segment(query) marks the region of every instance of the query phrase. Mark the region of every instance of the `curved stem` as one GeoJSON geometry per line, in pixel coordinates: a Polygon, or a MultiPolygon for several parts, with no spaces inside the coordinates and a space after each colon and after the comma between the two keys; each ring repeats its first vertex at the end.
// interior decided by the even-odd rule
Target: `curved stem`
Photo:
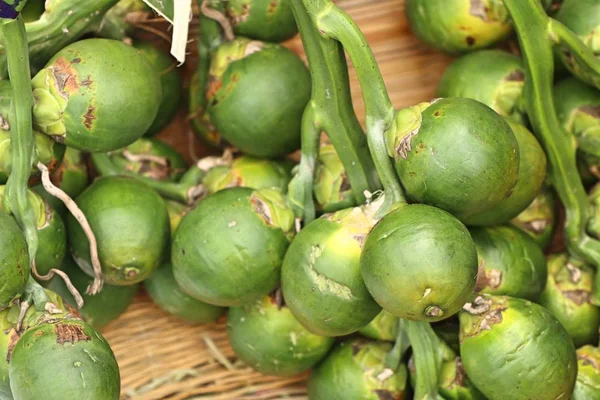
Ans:
{"type": "Polygon", "coordinates": [[[8,210],[14,214],[25,235],[27,241],[30,263],[34,261],[38,246],[38,238],[34,212],[29,205],[27,191],[33,157],[34,141],[32,123],[33,96],[31,86],[31,74],[29,64],[29,56],[24,22],[20,16],[13,20],[0,19],[0,31],[8,62],[8,68],[13,96],[10,109],[9,117],[11,127],[12,171],[7,182],[4,200],[8,210]]]}
{"type": "Polygon", "coordinates": [[[311,101],[307,106],[303,115],[302,124],[302,140],[301,157],[298,169],[293,178],[288,185],[288,201],[295,213],[296,217],[302,218],[305,225],[314,220],[316,214],[313,193],[314,176],[319,150],[321,130],[316,119],[317,110],[315,104],[311,101]]]}
{"type": "MultiPolygon", "coordinates": [[[[524,59],[526,74],[524,93],[526,108],[531,123],[548,157],[550,178],[566,210],[566,219],[565,226],[567,247],[572,254],[589,262],[596,266],[600,266],[600,242],[590,237],[586,231],[586,225],[591,215],[590,205],[576,165],[576,151],[574,138],[565,131],[557,119],[552,92],[554,68],[552,42],[548,39],[551,35],[549,31],[551,25],[556,29],[557,24],[550,24],[550,19],[536,0],[503,0],[516,27],[524,59]]],[[[597,280],[594,295],[595,302],[600,302],[600,281],[597,280]]]]}
{"type": "Polygon", "coordinates": [[[359,205],[365,201],[364,190],[374,191],[380,187],[366,143],[365,137],[353,109],[350,91],[348,71],[343,49],[339,42],[319,35],[316,28],[307,11],[309,7],[308,2],[292,1],[290,4],[300,32],[303,44],[310,66],[312,82],[311,102],[313,103],[315,112],[314,118],[329,138],[341,160],[349,180],[354,198],[359,205]]]}
{"type": "Polygon", "coordinates": [[[341,42],[353,63],[360,83],[366,110],[366,122],[369,145],[379,176],[388,195],[387,199],[394,204],[406,202],[399,180],[394,170],[392,160],[388,157],[384,137],[386,131],[394,128],[394,109],[385,86],[382,75],[372,52],[364,36],[354,21],[330,0],[321,0],[315,1],[303,0],[319,31],[328,36],[341,42]]]}
{"type": "Polygon", "coordinates": [[[231,23],[222,11],[218,9],[213,8],[210,6],[211,0],[203,0],[200,5],[200,10],[205,17],[209,18],[218,22],[222,29],[225,39],[229,41],[233,40],[235,37],[231,23]]]}
{"type": "Polygon", "coordinates": [[[429,323],[406,320],[405,327],[413,352],[413,358],[416,370],[416,380],[414,400],[432,400],[437,399],[438,387],[438,374],[441,364],[440,341],[431,327],[429,323]]]}
{"type": "Polygon", "coordinates": [[[405,353],[410,346],[410,343],[407,336],[405,324],[405,319],[398,318],[396,340],[392,349],[387,355],[385,361],[385,367],[393,371],[396,371],[400,365],[403,357],[405,353]]]}

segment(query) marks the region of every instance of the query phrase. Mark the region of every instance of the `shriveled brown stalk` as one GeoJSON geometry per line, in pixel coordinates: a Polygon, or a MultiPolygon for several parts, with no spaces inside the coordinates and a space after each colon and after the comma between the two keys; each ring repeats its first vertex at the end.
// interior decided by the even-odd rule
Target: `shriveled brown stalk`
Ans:
{"type": "Polygon", "coordinates": [[[136,162],[145,162],[143,161],[152,162],[164,166],[168,166],[168,160],[164,157],[148,154],[133,154],[128,150],[124,150],[122,153],[123,157],[129,161],[136,162]]]}
{"type": "Polygon", "coordinates": [[[201,5],[201,11],[203,15],[218,22],[221,26],[223,30],[225,39],[231,42],[235,37],[231,24],[228,18],[222,13],[209,7],[210,0],[204,0],[201,5]]]}
{"type": "Polygon", "coordinates": [[[45,281],[49,281],[57,275],[63,280],[69,291],[75,300],[79,310],[84,304],[84,300],[79,292],[72,283],[70,279],[66,273],[58,269],[51,269],[47,275],[42,275],[38,273],[36,266],[35,259],[32,264],[32,272],[34,277],[39,280],[45,281]]]}
{"type": "Polygon", "coordinates": [[[98,254],[97,240],[93,232],[85,215],[73,200],[63,191],[51,182],[48,168],[42,163],[38,161],[37,168],[41,171],[42,177],[42,183],[44,188],[48,193],[62,201],[81,226],[90,244],[90,255],[94,273],[94,279],[91,285],[87,289],[86,293],[90,295],[94,295],[100,292],[103,286],[103,278],[102,269],[98,254]]]}

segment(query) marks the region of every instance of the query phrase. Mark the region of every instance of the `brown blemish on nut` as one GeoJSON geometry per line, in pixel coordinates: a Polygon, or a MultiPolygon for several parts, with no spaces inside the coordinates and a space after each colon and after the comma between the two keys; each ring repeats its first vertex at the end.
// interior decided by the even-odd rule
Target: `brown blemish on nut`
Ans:
{"type": "Polygon", "coordinates": [[[600,369],[600,367],[595,359],[586,355],[582,355],[578,354],[577,357],[577,359],[582,361],[583,365],[590,365],[596,370],[600,369]]]}
{"type": "Polygon", "coordinates": [[[525,78],[524,72],[520,70],[516,70],[512,72],[505,78],[506,81],[513,82],[524,82],[525,78]]]}
{"type": "Polygon", "coordinates": [[[360,351],[363,348],[367,345],[367,341],[365,340],[357,340],[353,342],[351,346],[352,352],[352,356],[356,356],[360,351]]]}
{"type": "Polygon", "coordinates": [[[258,214],[261,219],[268,225],[273,225],[273,221],[270,209],[264,201],[253,194],[250,198],[250,202],[254,212],[258,214]]]}
{"type": "Polygon", "coordinates": [[[579,107],[581,111],[595,118],[600,118],[600,106],[594,105],[586,105],[586,106],[579,107]]]}
{"type": "Polygon", "coordinates": [[[93,121],[97,119],[97,117],[95,113],[96,108],[94,106],[90,105],[89,105],[86,112],[84,116],[84,124],[88,130],[91,130],[93,123],[93,121]]]}
{"type": "Polygon", "coordinates": [[[564,291],[563,293],[564,297],[565,297],[580,306],[584,304],[590,303],[591,295],[592,294],[588,291],[582,290],[573,290],[569,291],[564,291]]]}
{"type": "Polygon", "coordinates": [[[55,81],[56,86],[61,95],[65,98],[68,98],[70,94],[78,90],[79,86],[77,82],[77,73],[71,64],[64,57],[59,57],[50,69],[55,81]]]}
{"type": "Polygon", "coordinates": [[[15,331],[11,331],[10,334],[9,343],[8,341],[7,351],[6,362],[9,363],[11,359],[13,350],[17,343],[20,338],[20,335],[15,331]]]}
{"type": "Polygon", "coordinates": [[[379,400],[402,400],[403,396],[402,397],[402,393],[397,394],[397,395],[390,391],[381,389],[377,389],[373,391],[377,396],[379,400]]]}
{"type": "Polygon", "coordinates": [[[481,19],[486,22],[489,21],[488,15],[487,12],[488,10],[483,0],[471,0],[470,3],[470,11],[469,9],[470,14],[481,19]]]}
{"type": "Polygon", "coordinates": [[[473,46],[476,42],[475,38],[471,36],[467,36],[466,38],[466,42],[468,46],[473,46]]]}
{"type": "Polygon", "coordinates": [[[71,343],[72,344],[83,341],[89,341],[92,339],[87,335],[86,335],[82,326],[73,324],[74,325],[69,324],[57,323],[55,326],[56,337],[56,342],[59,344],[71,343]]]}

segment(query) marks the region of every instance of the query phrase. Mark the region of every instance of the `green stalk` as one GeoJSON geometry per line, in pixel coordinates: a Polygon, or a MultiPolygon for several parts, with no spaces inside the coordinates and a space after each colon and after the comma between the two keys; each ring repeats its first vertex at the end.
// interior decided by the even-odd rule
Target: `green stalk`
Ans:
{"type": "Polygon", "coordinates": [[[130,176],[142,182],[158,192],[161,196],[187,204],[191,204],[197,197],[197,192],[204,176],[205,172],[194,166],[188,170],[178,183],[158,181],[142,176],[136,174],[132,172],[120,169],[113,163],[108,155],[104,153],[92,153],[91,157],[94,164],[102,176],[112,176],[125,175],[130,176]]]}
{"type": "Polygon", "coordinates": [[[38,246],[38,238],[34,211],[30,207],[27,194],[28,183],[34,156],[33,152],[34,142],[32,123],[33,96],[31,86],[31,76],[29,64],[29,57],[25,27],[21,16],[14,19],[0,19],[0,31],[8,62],[8,68],[13,96],[9,114],[9,119],[11,126],[12,170],[6,185],[4,201],[7,209],[12,212],[24,233],[27,241],[30,263],[34,262],[38,246]]]}
{"type": "MultiPolygon", "coordinates": [[[[561,26],[550,19],[539,3],[533,0],[503,0],[510,14],[518,34],[525,64],[526,75],[524,91],[525,107],[534,130],[545,150],[549,161],[549,176],[566,210],[566,220],[565,227],[567,247],[570,253],[591,263],[596,266],[600,266],[600,242],[592,238],[586,231],[586,225],[591,215],[590,205],[576,165],[576,150],[574,138],[562,129],[556,115],[552,91],[554,70],[552,42],[550,39],[556,36],[557,32],[549,30],[561,26]]],[[[600,305],[600,278],[597,278],[594,294],[594,302],[600,305]]],[[[563,39],[567,38],[574,43],[574,39],[559,28],[558,32],[563,39]]]]}
{"type": "Polygon", "coordinates": [[[319,0],[313,1],[303,0],[315,24],[320,32],[341,42],[344,48],[348,53],[357,73],[364,99],[366,114],[367,135],[370,149],[379,175],[387,194],[386,201],[391,200],[392,204],[402,204],[406,202],[401,186],[394,169],[392,161],[388,156],[384,136],[385,132],[394,128],[394,109],[385,86],[382,75],[372,52],[364,36],[354,21],[330,0],[319,0]]]}
{"type": "Polygon", "coordinates": [[[313,130],[325,132],[339,155],[349,179],[356,202],[360,204],[365,201],[364,190],[372,191],[379,187],[377,177],[374,173],[373,165],[365,141],[365,137],[354,112],[350,92],[348,71],[342,46],[337,41],[320,36],[307,11],[310,7],[305,3],[306,9],[300,1],[292,1],[291,5],[301,36],[310,67],[312,82],[312,92],[311,101],[314,111],[312,127],[306,118],[303,122],[303,128],[313,130]]]}
{"type": "Polygon", "coordinates": [[[437,399],[438,389],[438,378],[441,362],[440,341],[431,327],[429,323],[405,320],[405,329],[412,347],[413,352],[413,356],[416,372],[416,384],[414,396],[414,400],[432,400],[437,399]]]}
{"type": "Polygon", "coordinates": [[[311,100],[304,111],[302,122],[302,138],[301,157],[298,169],[293,178],[288,185],[288,201],[294,212],[297,217],[303,217],[304,224],[307,224],[314,220],[316,214],[313,193],[314,177],[319,150],[320,142],[320,131],[315,125],[315,119],[317,111],[315,103],[311,100]]]}
{"type": "Polygon", "coordinates": [[[385,366],[393,371],[397,371],[402,361],[403,356],[410,346],[406,331],[406,320],[399,318],[398,321],[396,340],[392,349],[387,355],[385,361],[385,366]]]}

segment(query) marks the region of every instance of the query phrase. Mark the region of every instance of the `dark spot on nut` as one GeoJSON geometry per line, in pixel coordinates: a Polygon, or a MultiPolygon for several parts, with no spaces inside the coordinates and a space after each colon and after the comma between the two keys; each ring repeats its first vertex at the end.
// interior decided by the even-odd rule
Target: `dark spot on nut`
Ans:
{"type": "Polygon", "coordinates": [[[520,70],[516,70],[512,72],[505,78],[506,81],[513,82],[524,82],[525,78],[524,72],[520,70]]]}
{"type": "Polygon", "coordinates": [[[87,109],[86,113],[84,116],[84,124],[88,130],[91,130],[92,126],[94,120],[97,119],[95,112],[95,107],[91,105],[89,105],[87,109]]]}
{"type": "Polygon", "coordinates": [[[71,62],[73,64],[79,64],[81,62],[81,58],[77,57],[78,58],[74,58],[71,62]]]}
{"type": "Polygon", "coordinates": [[[436,110],[434,114],[433,113],[434,117],[439,117],[441,114],[440,110],[436,110]]]}
{"type": "Polygon", "coordinates": [[[379,400],[399,400],[403,398],[396,395],[392,392],[387,390],[379,389],[377,389],[373,391],[377,396],[379,400]]]}
{"type": "Polygon", "coordinates": [[[184,255],[185,257],[186,253],[185,249],[183,249],[182,247],[181,251],[182,255],[184,255]]]}
{"type": "Polygon", "coordinates": [[[81,341],[89,341],[92,339],[87,335],[86,335],[82,326],[74,324],[69,324],[59,323],[55,325],[56,341],[58,344],[62,344],[69,343],[74,344],[81,341]]]}
{"type": "Polygon", "coordinates": [[[594,105],[586,105],[586,106],[579,107],[581,111],[595,118],[600,118],[600,106],[594,105]]]}
{"type": "Polygon", "coordinates": [[[473,46],[475,44],[476,40],[471,36],[467,36],[466,38],[466,42],[468,46],[473,46]]]}
{"type": "Polygon", "coordinates": [[[366,340],[357,340],[353,342],[351,346],[352,352],[352,356],[356,356],[360,351],[361,349],[365,347],[368,343],[366,340]]]}

